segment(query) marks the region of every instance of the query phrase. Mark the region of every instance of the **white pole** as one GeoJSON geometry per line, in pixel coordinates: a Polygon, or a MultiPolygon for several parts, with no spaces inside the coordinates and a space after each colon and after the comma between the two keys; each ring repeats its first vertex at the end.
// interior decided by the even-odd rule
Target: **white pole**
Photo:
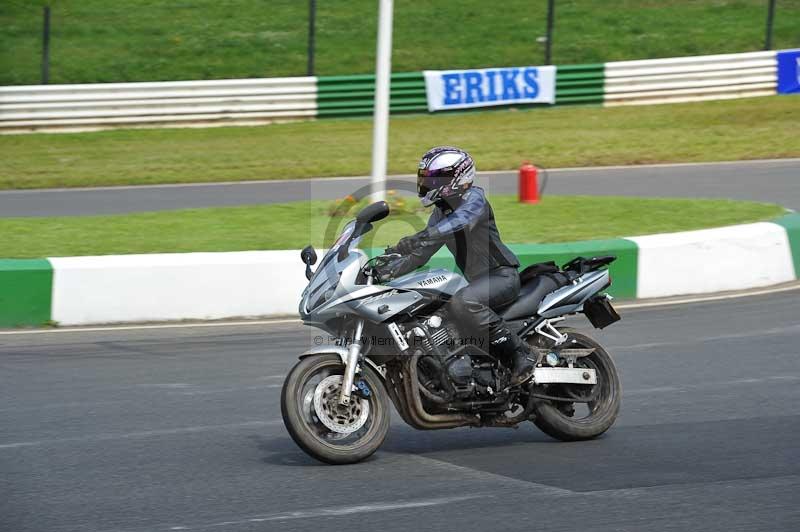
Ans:
{"type": "Polygon", "coordinates": [[[393,0],[379,0],[378,40],[377,45],[373,132],[372,175],[372,182],[371,193],[373,201],[385,200],[385,181],[387,169],[388,134],[390,84],[391,67],[392,33],[393,0]]]}

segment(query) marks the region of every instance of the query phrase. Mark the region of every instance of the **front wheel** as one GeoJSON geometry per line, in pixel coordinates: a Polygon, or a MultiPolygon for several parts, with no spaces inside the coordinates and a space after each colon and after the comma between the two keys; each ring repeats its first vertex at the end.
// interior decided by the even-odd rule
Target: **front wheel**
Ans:
{"type": "Polygon", "coordinates": [[[345,407],[337,404],[343,376],[344,367],[339,356],[331,354],[304,358],[294,366],[285,380],[281,397],[281,410],[284,423],[289,433],[298,446],[311,456],[321,461],[332,464],[347,464],[361,461],[375,452],[385,439],[389,428],[389,405],[383,383],[375,371],[367,365],[362,365],[362,379],[368,392],[359,395],[353,394],[349,405],[345,407]]]}
{"type": "Polygon", "coordinates": [[[536,402],[534,422],[538,428],[550,436],[563,441],[575,441],[592,439],[607,431],[614,423],[619,413],[622,391],[619,377],[614,363],[611,357],[602,346],[587,336],[570,330],[564,332],[569,334],[570,340],[576,340],[569,347],[596,349],[591,355],[577,359],[576,366],[594,369],[597,375],[597,384],[592,386],[580,385],[546,385],[546,395],[584,399],[584,402],[572,402],[541,400],[536,402]]]}

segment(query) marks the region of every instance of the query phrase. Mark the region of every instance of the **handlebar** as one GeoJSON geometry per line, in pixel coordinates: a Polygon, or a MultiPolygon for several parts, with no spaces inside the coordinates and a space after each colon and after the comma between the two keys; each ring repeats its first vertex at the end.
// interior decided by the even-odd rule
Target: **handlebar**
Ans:
{"type": "Polygon", "coordinates": [[[386,247],[384,254],[378,255],[369,260],[362,269],[363,273],[371,277],[375,275],[378,267],[379,268],[388,264],[392,261],[402,258],[401,254],[396,252],[396,248],[386,247]]]}

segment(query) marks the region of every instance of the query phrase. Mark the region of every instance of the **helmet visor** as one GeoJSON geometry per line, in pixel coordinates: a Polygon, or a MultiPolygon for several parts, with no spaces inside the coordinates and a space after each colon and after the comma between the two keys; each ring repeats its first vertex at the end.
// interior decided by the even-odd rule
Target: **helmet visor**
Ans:
{"type": "Polygon", "coordinates": [[[438,170],[428,170],[420,169],[418,172],[417,187],[418,197],[425,197],[430,191],[438,189],[450,183],[454,177],[439,174],[443,173],[438,170]]]}

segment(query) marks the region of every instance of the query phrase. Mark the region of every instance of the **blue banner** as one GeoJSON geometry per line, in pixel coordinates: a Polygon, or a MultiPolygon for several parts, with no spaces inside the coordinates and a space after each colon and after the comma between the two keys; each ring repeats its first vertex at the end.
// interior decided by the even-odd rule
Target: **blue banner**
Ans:
{"type": "Polygon", "coordinates": [[[800,93],[800,49],[783,51],[777,53],[777,65],[778,73],[777,92],[781,94],[800,93]]]}

